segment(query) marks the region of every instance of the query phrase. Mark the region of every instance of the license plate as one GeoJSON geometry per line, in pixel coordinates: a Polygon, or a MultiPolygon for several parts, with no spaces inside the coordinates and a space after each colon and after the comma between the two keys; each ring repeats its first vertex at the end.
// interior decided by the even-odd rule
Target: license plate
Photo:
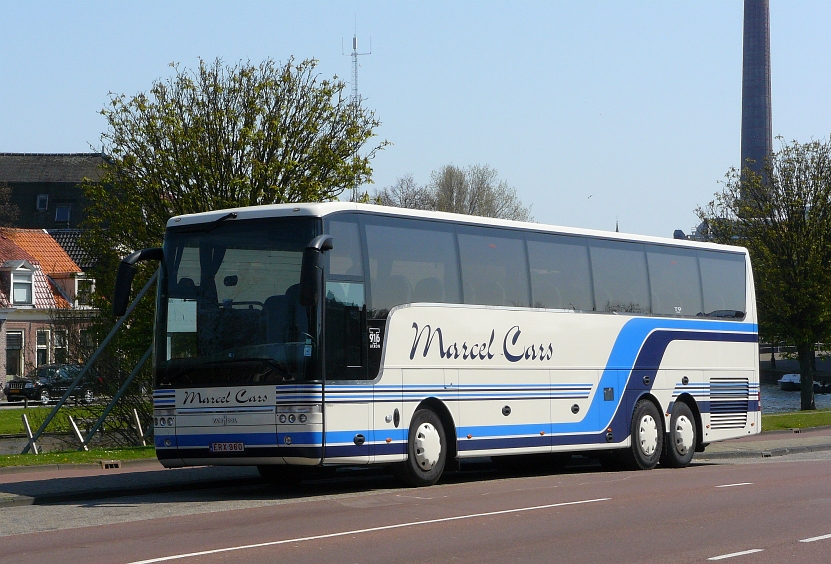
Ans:
{"type": "Polygon", "coordinates": [[[15,389],[10,389],[9,392],[11,394],[16,394],[21,392],[21,390],[15,389]]]}
{"type": "Polygon", "coordinates": [[[244,452],[244,443],[240,442],[216,442],[210,444],[210,452],[244,452]]]}

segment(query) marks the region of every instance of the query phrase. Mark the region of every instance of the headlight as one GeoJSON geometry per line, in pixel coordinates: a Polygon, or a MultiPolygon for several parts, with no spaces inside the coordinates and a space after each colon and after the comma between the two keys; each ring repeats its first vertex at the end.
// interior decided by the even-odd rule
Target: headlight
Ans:
{"type": "Polygon", "coordinates": [[[32,388],[36,385],[28,381],[28,383],[26,383],[24,387],[28,389],[32,388]]]}

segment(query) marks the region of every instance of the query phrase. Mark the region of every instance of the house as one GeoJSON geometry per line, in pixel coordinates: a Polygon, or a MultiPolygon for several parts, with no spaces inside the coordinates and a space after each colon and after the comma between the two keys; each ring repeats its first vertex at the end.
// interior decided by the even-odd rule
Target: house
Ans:
{"type": "Polygon", "coordinates": [[[85,178],[95,181],[100,180],[102,172],[100,166],[106,157],[99,153],[0,153],[0,183],[7,183],[11,189],[11,202],[19,208],[18,218],[15,227],[34,229],[75,229],[85,217],[89,203],[80,187],[85,178]]]}
{"type": "Polygon", "coordinates": [[[65,326],[55,321],[61,316],[80,310],[81,314],[91,311],[83,302],[82,271],[49,234],[42,230],[32,230],[1,228],[0,233],[0,387],[9,378],[26,374],[34,367],[55,362],[66,362],[70,359],[68,347],[70,336],[65,326]]]}

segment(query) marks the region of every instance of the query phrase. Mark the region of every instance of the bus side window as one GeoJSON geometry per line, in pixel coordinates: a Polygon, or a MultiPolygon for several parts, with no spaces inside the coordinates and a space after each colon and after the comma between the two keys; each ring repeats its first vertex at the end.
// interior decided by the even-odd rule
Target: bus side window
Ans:
{"type": "Polygon", "coordinates": [[[594,286],[596,307],[598,311],[642,314],[651,312],[647,275],[646,258],[643,244],[608,240],[590,240],[590,252],[594,286]]]}
{"type": "Polygon", "coordinates": [[[369,260],[369,271],[371,317],[377,319],[385,318],[390,310],[396,306],[408,303],[459,303],[460,297],[458,266],[454,236],[451,227],[444,227],[440,224],[408,220],[388,219],[379,224],[367,223],[365,227],[369,260]]]}
{"type": "Polygon", "coordinates": [[[701,288],[696,251],[691,249],[674,248],[655,245],[647,245],[647,254],[653,314],[676,316],[699,316],[703,310],[701,288]]]}
{"type": "Polygon", "coordinates": [[[333,238],[334,248],[327,253],[329,261],[329,275],[363,276],[363,263],[361,255],[360,239],[357,222],[332,220],[328,224],[326,230],[333,238]]]}
{"type": "Polygon", "coordinates": [[[592,292],[587,241],[581,237],[570,237],[551,235],[535,234],[529,236],[527,243],[529,256],[533,300],[532,306],[538,308],[561,309],[572,309],[578,311],[593,311],[592,292]]]}
{"type": "Polygon", "coordinates": [[[704,315],[711,317],[724,317],[743,318],[746,310],[746,296],[745,292],[746,272],[745,257],[741,254],[699,250],[699,255],[704,305],[704,315]]]}
{"type": "Polygon", "coordinates": [[[462,275],[465,286],[464,303],[485,305],[526,307],[530,305],[528,269],[522,236],[507,230],[459,227],[459,241],[462,275]],[[469,286],[473,290],[472,295],[468,290],[469,286]]]}

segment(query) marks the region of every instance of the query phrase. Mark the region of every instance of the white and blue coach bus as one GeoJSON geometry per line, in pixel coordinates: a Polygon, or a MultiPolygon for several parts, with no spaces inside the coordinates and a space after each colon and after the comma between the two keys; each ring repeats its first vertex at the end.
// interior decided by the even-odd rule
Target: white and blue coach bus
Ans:
{"type": "Polygon", "coordinates": [[[409,485],[433,485],[446,468],[467,457],[610,451],[631,468],[684,467],[711,442],[760,432],[757,318],[749,254],[742,248],[359,204],[324,203],[252,207],[175,217],[167,225],[163,248],[138,251],[122,261],[114,308],[123,312],[137,260],[160,259],[154,362],[155,446],[162,465],[254,465],[271,481],[296,479],[315,466],[387,464],[409,485]]]}

